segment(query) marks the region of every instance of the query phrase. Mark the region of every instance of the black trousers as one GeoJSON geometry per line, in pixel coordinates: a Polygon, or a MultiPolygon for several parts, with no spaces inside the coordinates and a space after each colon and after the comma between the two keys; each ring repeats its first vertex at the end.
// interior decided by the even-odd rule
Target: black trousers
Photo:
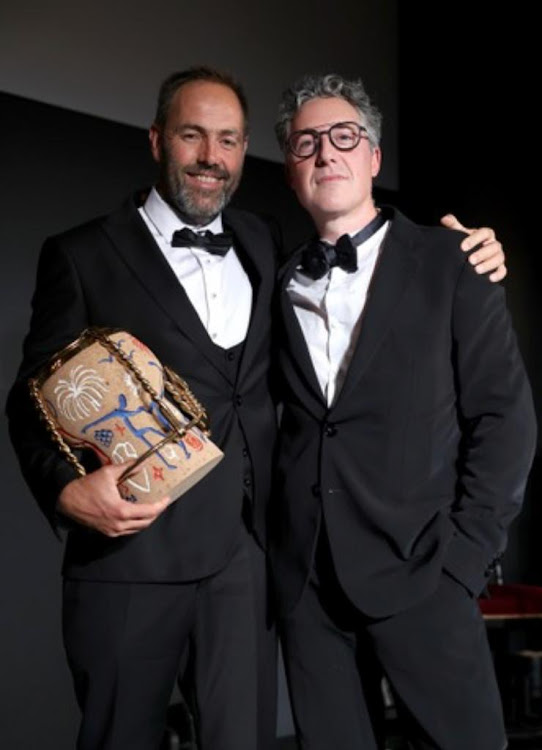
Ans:
{"type": "MultiPolygon", "coordinates": [[[[254,601],[256,614],[258,687],[257,692],[257,711],[258,735],[257,750],[276,750],[277,746],[276,730],[277,726],[278,672],[278,637],[274,609],[269,582],[270,576],[266,554],[255,540],[254,536],[250,534],[247,541],[251,559],[254,601]]],[[[197,709],[195,705],[194,694],[195,674],[193,649],[188,650],[179,677],[179,685],[197,719],[197,709]]]]}
{"type": "Polygon", "coordinates": [[[77,745],[77,750],[153,750],[159,747],[164,732],[167,709],[182,658],[189,647],[193,656],[194,692],[198,717],[199,745],[202,750],[255,750],[258,746],[258,710],[263,694],[258,673],[258,654],[265,650],[272,637],[258,632],[263,617],[257,600],[261,597],[261,571],[255,572],[256,561],[253,539],[243,529],[242,540],[226,567],[215,575],[193,583],[169,584],[110,583],[66,580],[64,586],[63,626],[65,647],[82,716],[77,745]]]}
{"type": "Polygon", "coordinates": [[[443,573],[438,590],[406,611],[378,620],[365,617],[346,598],[332,569],[329,555],[319,555],[316,570],[296,608],[281,624],[286,669],[299,747],[306,750],[374,750],[381,746],[379,716],[374,710],[376,663],[387,677],[394,694],[410,746],[416,750],[504,750],[506,741],[500,698],[484,625],[476,600],[454,579],[443,573]]]}
{"type": "Polygon", "coordinates": [[[258,743],[257,750],[276,750],[278,682],[278,638],[274,608],[271,591],[267,557],[252,535],[250,535],[247,542],[250,551],[256,621],[257,675],[258,679],[257,700],[258,743]]]}

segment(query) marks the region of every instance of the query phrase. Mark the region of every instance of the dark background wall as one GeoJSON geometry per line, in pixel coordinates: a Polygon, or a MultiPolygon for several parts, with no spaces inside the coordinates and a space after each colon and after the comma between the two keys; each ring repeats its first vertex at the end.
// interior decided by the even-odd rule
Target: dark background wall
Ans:
{"type": "MultiPolygon", "coordinates": [[[[539,27],[526,5],[499,7],[496,3],[459,1],[452,3],[399,3],[400,204],[413,218],[430,224],[447,211],[455,212],[466,226],[494,226],[506,250],[509,275],[505,283],[520,345],[532,383],[539,422],[542,414],[542,385],[539,216],[540,146],[537,117],[539,27]]],[[[512,528],[508,549],[503,562],[505,579],[542,584],[542,547],[539,542],[542,525],[540,448],[532,470],[524,509],[512,528]]]]}
{"type": "MultiPolygon", "coordinates": [[[[541,309],[538,297],[536,189],[538,140],[532,103],[536,94],[534,68],[534,19],[495,10],[494,4],[478,4],[487,14],[474,19],[471,6],[460,2],[443,8],[440,3],[399,5],[399,191],[377,190],[377,198],[395,203],[418,221],[434,224],[445,211],[454,211],[468,225],[493,225],[505,245],[510,273],[506,286],[520,341],[533,384],[539,412],[542,392],[538,324],[541,309]]],[[[44,237],[115,207],[128,193],[153,181],[154,168],[149,157],[145,131],[5,93],[0,95],[1,240],[0,398],[3,403],[19,362],[21,341],[28,321],[37,254],[44,237]]],[[[19,475],[2,421],[0,428],[0,456],[3,484],[0,535],[0,744],[1,748],[68,750],[73,747],[77,716],[60,640],[60,568],[62,549],[37,511],[19,475]]],[[[289,245],[300,239],[311,226],[303,212],[295,206],[283,182],[281,165],[251,156],[235,202],[244,207],[276,214],[280,219],[289,245]]],[[[523,514],[514,526],[504,570],[509,579],[542,582],[538,532],[541,527],[539,461],[537,457],[523,514]]]]}
{"type": "Polygon", "coordinates": [[[155,101],[157,83],[171,71],[203,63],[231,72],[242,80],[251,104],[252,129],[250,154],[278,161],[281,157],[271,127],[280,91],[296,77],[310,70],[339,70],[351,76],[363,68],[367,83],[377,95],[389,122],[386,134],[387,161],[381,177],[389,189],[397,187],[397,0],[342,0],[330,18],[328,0],[276,0],[269,2],[207,0],[203,3],[190,3],[177,0],[109,0],[105,3],[75,3],[71,0],[2,0],[0,7],[0,90],[127,124],[147,128],[155,101]]]}

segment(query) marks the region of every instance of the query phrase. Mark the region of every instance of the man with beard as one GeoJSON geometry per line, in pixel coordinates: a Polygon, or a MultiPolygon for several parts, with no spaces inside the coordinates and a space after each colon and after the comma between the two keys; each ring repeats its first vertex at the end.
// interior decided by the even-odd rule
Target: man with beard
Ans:
{"type": "MultiPolygon", "coordinates": [[[[78,750],[150,750],[158,747],[164,730],[166,710],[179,667],[189,647],[197,711],[200,750],[270,750],[275,742],[276,643],[267,613],[264,544],[274,438],[276,427],[270,380],[270,306],[274,275],[275,245],[268,228],[258,217],[225,207],[239,181],[247,144],[247,105],[241,89],[230,77],[204,67],[173,74],[161,86],[155,121],[150,130],[151,149],[160,169],[158,185],[140,200],[131,198],[120,210],[46,241],[40,260],[31,329],[25,343],[23,364],[8,403],[11,433],[27,481],[53,527],[69,527],[64,566],[64,639],[82,717],[78,750]],[[128,330],[184,378],[209,413],[213,439],[226,454],[221,464],[174,504],[166,498],[155,505],[132,505],[121,499],[115,483],[124,467],[104,466],[80,479],[54,448],[28,400],[26,379],[89,324],[128,330]],[[208,248],[206,232],[216,233],[213,246],[208,248]]],[[[469,241],[489,240],[479,257],[495,269],[503,261],[500,246],[487,231],[479,231],[469,241]]]]}
{"type": "Polygon", "coordinates": [[[54,529],[65,524],[69,529],[63,569],[63,635],[82,717],[77,746],[81,750],[148,750],[160,746],[172,687],[189,644],[197,714],[198,741],[202,750],[267,750],[275,744],[276,638],[268,621],[263,544],[276,420],[269,380],[271,297],[274,279],[275,244],[265,223],[249,213],[225,208],[240,179],[247,142],[247,106],[242,90],[231,78],[209,69],[195,69],[172,75],[161,87],[155,121],[150,130],[151,150],[160,167],[158,185],[140,202],[131,198],[120,210],[46,241],[40,260],[31,327],[25,342],[23,364],[8,403],[12,438],[28,483],[54,529]],[[167,498],[153,505],[129,504],[120,497],[116,484],[124,466],[104,466],[80,478],[57,451],[28,403],[26,379],[90,324],[126,330],[148,346],[160,361],[184,377],[209,414],[213,440],[225,453],[222,461],[175,504],[167,498]],[[215,246],[207,249],[205,232],[215,233],[215,246]]]}

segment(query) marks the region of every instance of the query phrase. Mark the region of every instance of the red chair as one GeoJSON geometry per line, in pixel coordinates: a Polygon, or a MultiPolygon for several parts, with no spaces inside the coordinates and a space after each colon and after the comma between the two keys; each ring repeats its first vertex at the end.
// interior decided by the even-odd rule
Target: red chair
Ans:
{"type": "Polygon", "coordinates": [[[542,739],[542,586],[503,583],[501,569],[498,565],[495,571],[497,582],[489,584],[485,593],[478,601],[481,612],[488,628],[488,635],[494,659],[496,673],[500,688],[509,739],[525,740],[542,739]]]}
{"type": "Polygon", "coordinates": [[[507,620],[530,619],[542,619],[542,587],[525,584],[513,584],[496,583],[487,585],[487,594],[479,598],[479,604],[484,620],[507,620]]]}

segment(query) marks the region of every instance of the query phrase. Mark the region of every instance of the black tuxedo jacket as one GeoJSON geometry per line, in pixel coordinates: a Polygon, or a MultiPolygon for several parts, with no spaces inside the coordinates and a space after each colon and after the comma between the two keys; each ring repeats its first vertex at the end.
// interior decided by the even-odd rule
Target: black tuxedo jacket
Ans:
{"type": "Polygon", "coordinates": [[[234,547],[239,533],[243,494],[244,450],[248,449],[252,470],[253,494],[252,520],[258,539],[263,543],[276,425],[275,409],[270,390],[270,306],[274,279],[275,245],[267,225],[256,216],[232,209],[224,212],[224,224],[234,232],[236,250],[253,286],[252,316],[236,378],[231,377],[225,352],[213,344],[185,293],[140,216],[134,200],[129,200],[120,210],[46,241],[40,257],[31,328],[24,345],[24,357],[17,381],[7,401],[11,435],[25,478],[53,526],[56,522],[55,505],[60,491],[76,474],[53,445],[28,398],[26,379],[89,324],[124,329],[143,341],[162,362],[184,377],[210,416],[213,441],[224,451],[225,458],[201,481],[166,510],[149,528],[134,536],[112,539],[78,525],[69,532],[63,571],[70,577],[101,580],[138,581],[181,581],[204,577],[223,567],[234,547]]]}
{"type": "Polygon", "coordinates": [[[395,211],[368,294],[361,331],[344,385],[329,409],[322,395],[305,341],[286,288],[300,257],[297,253],[282,269],[278,291],[283,325],[280,360],[284,381],[284,401],[277,476],[278,524],[271,547],[276,585],[283,611],[291,610],[300,596],[311,566],[320,523],[325,523],[338,579],[351,601],[369,616],[383,616],[402,610],[434,589],[443,568],[476,595],[483,588],[489,566],[505,547],[508,524],[519,511],[534,450],[535,422],[531,393],[505,303],[504,290],[475,273],[459,246],[462,235],[445,229],[417,226],[395,211]]]}

